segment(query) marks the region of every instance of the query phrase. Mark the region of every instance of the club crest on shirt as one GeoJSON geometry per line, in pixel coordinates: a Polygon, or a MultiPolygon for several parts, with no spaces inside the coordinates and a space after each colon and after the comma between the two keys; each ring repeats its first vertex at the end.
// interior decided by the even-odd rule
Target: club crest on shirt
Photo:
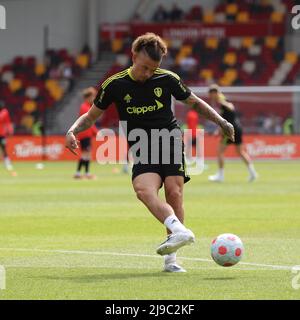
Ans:
{"type": "Polygon", "coordinates": [[[162,89],[160,87],[156,87],[154,90],[154,92],[157,97],[161,97],[162,93],[162,89]]]}
{"type": "Polygon", "coordinates": [[[125,103],[129,103],[131,101],[132,97],[128,94],[124,97],[124,100],[127,102],[125,103]]]}

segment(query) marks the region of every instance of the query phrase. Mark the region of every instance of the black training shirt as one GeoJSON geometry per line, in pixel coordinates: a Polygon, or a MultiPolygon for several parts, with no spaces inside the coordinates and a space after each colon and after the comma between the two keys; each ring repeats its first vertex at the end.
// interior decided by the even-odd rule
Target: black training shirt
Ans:
{"type": "Polygon", "coordinates": [[[158,68],[152,77],[143,83],[134,80],[131,74],[131,67],[121,72],[117,73],[105,80],[102,84],[93,103],[100,109],[105,110],[114,102],[116,105],[119,115],[121,121],[127,121],[127,125],[129,130],[137,128],[148,129],[161,129],[163,128],[172,129],[178,125],[171,108],[172,96],[179,100],[185,100],[190,96],[191,92],[189,88],[184,85],[178,75],[170,71],[158,68]]]}
{"type": "Polygon", "coordinates": [[[231,110],[227,107],[221,104],[220,112],[221,116],[225,119],[235,127],[239,127],[240,125],[240,123],[236,110],[231,110]]]}

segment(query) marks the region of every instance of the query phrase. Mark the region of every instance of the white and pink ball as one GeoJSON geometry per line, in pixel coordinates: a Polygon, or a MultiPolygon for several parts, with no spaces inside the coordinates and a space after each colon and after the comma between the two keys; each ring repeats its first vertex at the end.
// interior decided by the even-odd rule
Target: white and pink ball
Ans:
{"type": "Polygon", "coordinates": [[[218,264],[225,267],[229,267],[234,265],[238,263],[242,258],[244,251],[244,247],[242,242],[240,238],[233,234],[228,233],[220,235],[212,241],[211,246],[211,255],[214,261],[218,264]]]}

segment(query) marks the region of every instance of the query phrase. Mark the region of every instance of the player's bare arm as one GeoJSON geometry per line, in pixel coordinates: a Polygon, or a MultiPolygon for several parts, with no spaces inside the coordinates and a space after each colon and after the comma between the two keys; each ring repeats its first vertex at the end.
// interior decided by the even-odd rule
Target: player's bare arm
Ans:
{"type": "Polygon", "coordinates": [[[220,126],[224,133],[224,134],[230,138],[230,140],[234,141],[234,127],[227,121],[223,118],[208,104],[193,93],[191,93],[191,94],[184,102],[188,105],[193,108],[197,111],[203,116],[207,119],[210,120],[220,126]]]}
{"type": "Polygon", "coordinates": [[[73,154],[77,155],[77,154],[74,150],[78,148],[78,142],[76,138],[76,135],[81,132],[84,131],[92,126],[101,115],[103,112],[102,110],[93,105],[89,111],[78,118],[68,131],[66,135],[66,148],[68,148],[73,154]]]}

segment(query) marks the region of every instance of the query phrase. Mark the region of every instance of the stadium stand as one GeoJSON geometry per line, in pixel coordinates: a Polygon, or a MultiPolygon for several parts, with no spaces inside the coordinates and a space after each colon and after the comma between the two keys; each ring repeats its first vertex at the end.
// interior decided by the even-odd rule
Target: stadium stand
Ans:
{"type": "MultiPolygon", "coordinates": [[[[300,62],[299,55],[295,52],[285,51],[284,38],[270,35],[266,37],[250,37],[246,36],[221,38],[215,37],[208,37],[196,40],[166,39],[169,47],[169,55],[164,64],[165,68],[170,68],[176,72],[190,85],[205,85],[215,82],[223,86],[242,85],[284,85],[293,84],[297,74],[300,70],[300,62]]],[[[199,5],[193,6],[183,15],[181,20],[194,21],[206,23],[241,23],[259,21],[268,21],[275,24],[284,24],[288,13],[294,1],[269,1],[265,0],[260,2],[246,1],[221,1],[214,11],[206,11],[199,5]]],[[[130,45],[132,38],[128,34],[125,38],[117,37],[112,39],[110,44],[105,44],[115,53],[119,55],[110,73],[118,71],[128,64],[130,60],[130,45]]],[[[154,11],[152,19],[160,23],[169,21],[170,13],[161,5],[154,11]]]]}
{"type": "Polygon", "coordinates": [[[75,57],[70,54],[66,49],[56,50],[50,49],[46,51],[44,62],[39,62],[34,56],[26,57],[18,56],[13,59],[11,63],[4,65],[0,68],[0,95],[9,109],[16,128],[16,133],[31,134],[35,123],[39,121],[43,111],[48,108],[52,108],[55,104],[61,100],[65,93],[71,90],[76,79],[80,75],[82,70],[86,69],[89,65],[90,58],[87,53],[81,53],[75,57]]]}

